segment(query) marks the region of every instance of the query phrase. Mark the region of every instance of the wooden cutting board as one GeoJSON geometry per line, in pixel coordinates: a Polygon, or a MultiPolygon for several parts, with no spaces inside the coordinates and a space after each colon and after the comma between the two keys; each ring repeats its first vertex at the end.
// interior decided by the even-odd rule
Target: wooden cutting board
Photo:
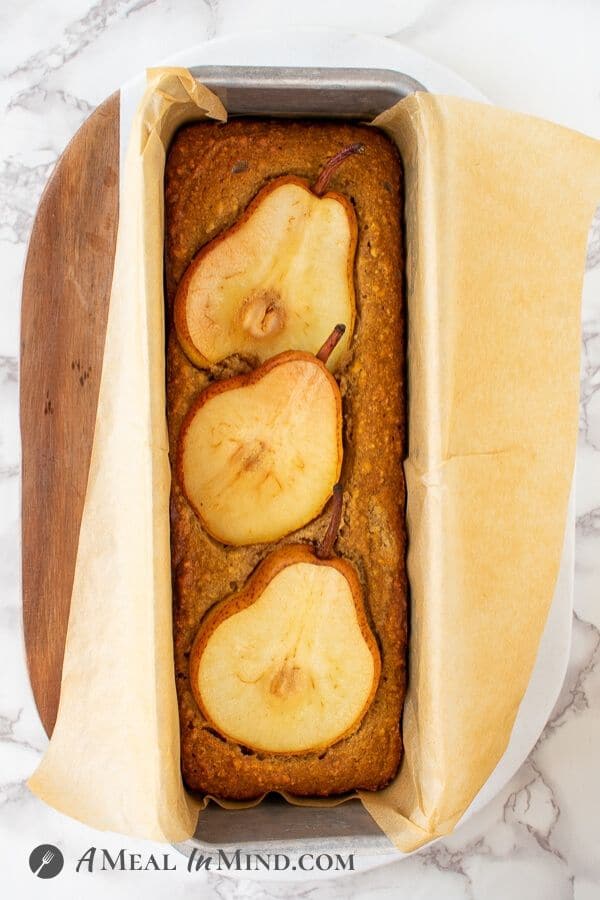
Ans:
{"type": "Polygon", "coordinates": [[[22,566],[24,635],[27,661],[34,696],[44,728],[50,735],[55,725],[78,538],[89,468],[100,379],[118,221],[119,162],[119,94],[114,93],[89,117],[60,157],[40,202],[29,243],[23,284],[21,326],[20,405],[22,448],[22,566]]]}

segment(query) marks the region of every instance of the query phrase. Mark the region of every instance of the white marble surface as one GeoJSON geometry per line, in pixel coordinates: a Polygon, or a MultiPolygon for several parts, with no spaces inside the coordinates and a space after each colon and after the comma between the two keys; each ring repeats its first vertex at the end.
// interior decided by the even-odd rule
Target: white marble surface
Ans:
{"type": "Polygon", "coordinates": [[[592,0],[575,0],[560,4],[547,0],[404,0],[346,0],[289,2],[274,0],[3,0],[0,9],[0,116],[0,265],[3,303],[0,336],[0,884],[5,895],[32,897],[128,896],[139,889],[150,896],[263,897],[401,897],[453,900],[503,900],[510,895],[523,900],[595,900],[600,894],[600,664],[600,272],[600,222],[591,235],[584,298],[580,435],[578,457],[575,610],[571,662],[563,691],[545,732],[528,760],[501,795],[452,837],[408,859],[374,871],[327,883],[306,878],[294,884],[234,881],[222,875],[189,876],[185,873],[96,873],[90,876],[74,875],[73,862],[89,846],[152,850],[152,845],[98,833],[60,815],[37,801],[24,786],[46,743],[28,687],[22,646],[19,577],[19,462],[17,369],[20,286],[27,240],[39,195],[61,150],[95,105],[138,70],[203,39],[258,27],[325,25],[386,35],[455,69],[499,104],[545,116],[600,138],[600,56],[597,51],[600,5],[592,0]],[[66,868],[55,881],[39,881],[30,874],[26,861],[32,848],[45,841],[62,847],[66,868]]]}

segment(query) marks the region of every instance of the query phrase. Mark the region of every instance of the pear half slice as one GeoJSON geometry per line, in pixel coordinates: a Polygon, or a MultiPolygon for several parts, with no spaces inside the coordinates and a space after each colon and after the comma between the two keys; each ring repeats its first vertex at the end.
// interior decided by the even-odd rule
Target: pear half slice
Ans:
{"type": "Polygon", "coordinates": [[[294,176],[285,176],[275,179],[262,188],[236,223],[201,249],[189,266],[178,288],[174,305],[174,323],[180,344],[191,361],[199,367],[208,367],[235,353],[254,356],[263,361],[288,348],[315,353],[327,336],[332,321],[345,322],[345,336],[329,359],[328,367],[334,371],[352,336],[355,318],[354,261],[357,239],[357,223],[353,205],[341,194],[325,191],[330,177],[344,159],[365,149],[358,144],[346,148],[330,159],[312,188],[308,181],[294,176]]]}
{"type": "Polygon", "coordinates": [[[273,541],[300,528],[320,513],[339,477],[342,460],[342,406],[338,385],[321,360],[309,353],[290,351],[273,358],[251,373],[215,383],[201,393],[182,424],[178,446],[177,470],[179,481],[188,500],[210,534],[221,542],[238,546],[273,541]]]}
{"type": "Polygon", "coordinates": [[[379,681],[381,666],[377,644],[367,622],[358,575],[351,563],[339,559],[319,560],[307,545],[294,544],[278,549],[261,563],[242,591],[220,602],[202,623],[190,655],[190,675],[192,690],[204,717],[225,737],[260,752],[298,754],[327,748],[357,728],[371,703],[379,681]]]}

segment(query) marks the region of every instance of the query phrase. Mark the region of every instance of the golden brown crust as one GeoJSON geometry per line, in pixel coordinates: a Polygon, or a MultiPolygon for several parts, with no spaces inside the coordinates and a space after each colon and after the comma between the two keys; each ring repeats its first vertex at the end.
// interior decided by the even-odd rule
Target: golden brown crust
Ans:
{"type": "MultiPolygon", "coordinates": [[[[405,449],[404,368],[401,249],[401,168],[395,148],[383,134],[370,127],[335,123],[237,119],[223,125],[204,123],[183,127],[176,136],[169,153],[166,170],[166,281],[170,308],[187,266],[201,247],[236,221],[259,190],[273,178],[290,174],[313,181],[327,158],[357,140],[366,146],[365,154],[348,159],[332,177],[332,189],[348,198],[357,213],[358,237],[354,271],[357,305],[355,336],[336,373],[341,387],[344,412],[344,458],[341,478],[345,488],[344,516],[335,551],[353,563],[361,583],[369,623],[378,641],[382,668],[378,691],[359,728],[325,751],[292,756],[256,753],[222,738],[203,717],[193,697],[189,677],[189,655],[202,617],[213,605],[242,588],[256,567],[277,545],[320,540],[328,524],[327,510],[309,525],[276,544],[226,548],[207,535],[174,479],[171,502],[175,661],[180,715],[182,770],[188,788],[228,798],[251,799],[273,789],[313,796],[382,788],[395,775],[401,755],[400,720],[406,680],[406,596],[403,456],[405,449]]],[[[167,405],[171,453],[174,460],[181,422],[200,391],[212,381],[251,371],[255,362],[237,356],[205,370],[196,369],[186,358],[171,328],[167,354],[167,405]]]]}
{"type": "MultiPolygon", "coordinates": [[[[218,626],[230,617],[247,608],[262,594],[268,584],[286,567],[300,563],[333,567],[344,576],[349,583],[354,600],[358,624],[364,640],[373,658],[374,667],[373,686],[358,720],[338,740],[342,739],[357,729],[372,701],[377,689],[381,673],[381,662],[378,648],[366,616],[361,585],[353,565],[344,559],[318,559],[308,545],[304,544],[283,546],[274,551],[262,561],[241,590],[210,609],[203,621],[192,646],[189,662],[190,681],[192,692],[201,711],[208,722],[210,718],[197,688],[200,659],[208,641],[218,626]]],[[[286,752],[285,756],[300,755],[307,755],[305,750],[298,753],[286,752]]],[[[314,752],[325,748],[315,748],[314,752]]]]}

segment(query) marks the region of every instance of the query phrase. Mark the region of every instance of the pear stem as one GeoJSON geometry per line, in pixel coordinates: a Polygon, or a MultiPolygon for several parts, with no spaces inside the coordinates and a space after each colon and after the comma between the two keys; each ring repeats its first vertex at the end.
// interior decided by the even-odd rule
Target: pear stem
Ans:
{"type": "Polygon", "coordinates": [[[328,160],[319,174],[312,188],[312,192],[318,196],[322,196],[326,191],[330,180],[332,176],[344,160],[353,155],[363,153],[365,149],[364,145],[360,143],[355,143],[344,148],[328,160]]]}
{"type": "Polygon", "coordinates": [[[337,324],[331,333],[321,347],[316,356],[323,364],[327,364],[329,357],[345,332],[346,328],[345,324],[337,324]]]}
{"type": "Polygon", "coordinates": [[[333,547],[337,538],[341,520],[343,504],[343,486],[338,482],[333,489],[332,509],[330,521],[325,534],[322,540],[318,545],[316,549],[316,557],[323,560],[332,558],[333,554],[333,547]]]}

